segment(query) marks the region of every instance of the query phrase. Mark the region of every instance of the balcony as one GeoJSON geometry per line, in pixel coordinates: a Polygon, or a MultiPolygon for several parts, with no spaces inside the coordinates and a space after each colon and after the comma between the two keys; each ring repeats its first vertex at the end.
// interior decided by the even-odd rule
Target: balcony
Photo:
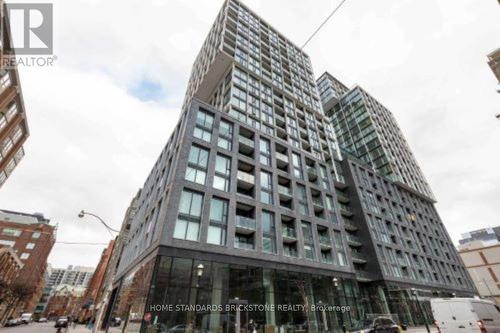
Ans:
{"type": "Polygon", "coordinates": [[[276,159],[278,167],[286,167],[289,163],[289,159],[287,155],[277,152],[274,154],[276,155],[276,159]]]}
{"type": "Polygon", "coordinates": [[[331,240],[329,236],[325,235],[319,235],[319,239],[320,247],[323,249],[329,249],[332,247],[331,242],[331,240]]]}
{"type": "Polygon", "coordinates": [[[284,127],[286,125],[285,118],[277,114],[274,115],[275,121],[276,126],[280,127],[284,127]]]}
{"type": "Polygon", "coordinates": [[[356,270],[356,278],[358,281],[365,282],[373,281],[373,276],[372,278],[371,274],[366,271],[360,270],[356,270]]]}
{"type": "Polygon", "coordinates": [[[358,229],[358,228],[357,224],[350,220],[344,220],[344,228],[349,231],[357,231],[358,229]]]}
{"type": "Polygon", "coordinates": [[[347,240],[349,245],[355,247],[361,247],[362,245],[361,239],[359,237],[352,235],[348,234],[347,236],[347,240]]]}
{"type": "Polygon", "coordinates": [[[296,232],[294,228],[288,227],[283,227],[282,232],[282,238],[284,243],[292,243],[296,242],[297,238],[296,237],[296,232]]]}
{"type": "Polygon", "coordinates": [[[361,253],[357,252],[351,252],[352,260],[354,263],[361,264],[365,264],[367,261],[361,253]]]}
{"type": "Polygon", "coordinates": [[[282,185],[278,185],[278,190],[280,197],[280,198],[285,199],[290,199],[292,196],[292,192],[290,188],[282,185]],[[283,197],[285,198],[282,198],[283,197]]]}
{"type": "Polygon", "coordinates": [[[320,211],[324,209],[324,207],[323,203],[321,199],[321,197],[312,197],[312,200],[315,212],[316,211],[320,211]]]}
{"type": "Polygon", "coordinates": [[[237,174],[238,187],[240,187],[247,190],[253,188],[255,184],[255,176],[249,173],[239,170],[238,169],[237,174]]]}
{"type": "Polygon", "coordinates": [[[252,155],[254,151],[255,145],[254,141],[251,139],[241,136],[239,136],[239,152],[246,155],[252,155]]]}
{"type": "Polygon", "coordinates": [[[350,199],[342,192],[338,191],[336,191],[338,201],[342,203],[349,203],[350,199]]]}
{"type": "Polygon", "coordinates": [[[240,242],[235,241],[235,247],[240,249],[249,250],[254,250],[254,245],[250,243],[240,242]]]}
{"type": "Polygon", "coordinates": [[[318,177],[318,175],[316,169],[313,167],[307,167],[307,174],[309,178],[310,181],[315,181],[318,177]]]}
{"type": "Polygon", "coordinates": [[[353,214],[350,210],[350,209],[343,205],[340,208],[340,212],[344,217],[348,217],[349,218],[353,216],[353,214]]]}
{"type": "Polygon", "coordinates": [[[255,219],[247,217],[241,216],[236,216],[236,223],[235,228],[236,226],[236,232],[237,232],[241,234],[251,234],[255,232],[256,228],[256,223],[255,219]]]}
{"type": "Polygon", "coordinates": [[[296,249],[292,249],[288,247],[284,247],[283,252],[284,256],[291,257],[296,257],[298,256],[297,251],[296,249]]]}

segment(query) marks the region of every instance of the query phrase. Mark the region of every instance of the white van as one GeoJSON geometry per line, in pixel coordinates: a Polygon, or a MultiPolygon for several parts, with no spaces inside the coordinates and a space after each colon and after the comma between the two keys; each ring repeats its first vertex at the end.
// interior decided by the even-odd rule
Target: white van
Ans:
{"type": "Polygon", "coordinates": [[[31,313],[23,313],[20,318],[20,319],[23,324],[28,324],[32,322],[33,318],[33,314],[31,313]]]}
{"type": "Polygon", "coordinates": [[[478,333],[500,333],[500,310],[493,302],[485,300],[472,298],[437,298],[430,301],[433,314],[436,325],[442,333],[467,333],[471,332],[478,333]]]}

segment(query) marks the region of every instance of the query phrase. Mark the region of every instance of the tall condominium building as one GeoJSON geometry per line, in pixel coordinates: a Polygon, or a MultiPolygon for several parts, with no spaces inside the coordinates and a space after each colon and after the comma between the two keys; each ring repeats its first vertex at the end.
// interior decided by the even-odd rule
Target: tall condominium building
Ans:
{"type": "Polygon", "coordinates": [[[74,267],[70,265],[66,268],[52,268],[48,281],[47,286],[52,287],[57,286],[62,284],[67,285],[86,288],[90,281],[94,272],[95,268],[91,267],[76,266],[74,267]]]}
{"type": "MultiPolygon", "coordinates": [[[[488,64],[493,72],[498,81],[498,82],[500,86],[500,48],[499,48],[489,54],[488,55],[488,64]]],[[[500,93],[500,88],[496,90],[500,93]]]]}
{"type": "Polygon", "coordinates": [[[56,228],[48,223],[51,221],[39,213],[31,214],[2,210],[0,210],[0,245],[11,247],[18,256],[23,264],[23,266],[15,283],[24,289],[27,293],[25,299],[18,302],[16,308],[12,308],[12,313],[17,313],[18,311],[33,312],[42,295],[44,284],[44,274],[46,269],[47,259],[55,242],[55,236],[56,228]]]}
{"type": "Polygon", "coordinates": [[[18,72],[16,68],[10,68],[4,67],[3,58],[15,56],[12,42],[10,32],[9,22],[6,9],[4,4],[0,4],[0,189],[24,156],[23,145],[29,134],[18,72]]]}
{"type": "MultiPolygon", "coordinates": [[[[234,331],[235,326],[246,327],[250,320],[258,324],[259,332],[303,331],[316,332],[323,331],[338,332],[355,326],[370,313],[386,313],[391,310],[387,304],[387,285],[382,285],[384,275],[375,259],[376,246],[364,219],[356,219],[362,213],[361,204],[351,206],[359,194],[351,184],[350,169],[343,165],[331,121],[323,112],[309,57],[298,47],[237,0],[226,0],[193,66],[180,120],[146,180],[137,199],[137,209],[132,218],[117,270],[112,293],[103,318],[126,318],[117,329],[136,331],[160,328],[219,332],[234,331]],[[239,316],[230,304],[246,304],[254,307],[239,316]],[[337,305],[334,311],[318,311],[317,305],[337,305]]],[[[400,279],[406,287],[431,285],[445,292],[468,293],[472,290],[452,276],[453,286],[446,285],[446,276],[452,274],[426,256],[420,254],[419,260],[429,262],[422,274],[431,279],[437,272],[439,280],[400,279]]],[[[405,322],[414,324],[411,314],[418,306],[410,300],[405,303],[405,322]]],[[[402,208],[417,212],[412,199],[402,208]]],[[[432,210],[427,215],[437,219],[432,210]]]]}
{"type": "Polygon", "coordinates": [[[373,97],[360,87],[356,86],[352,89],[348,89],[329,73],[324,73],[318,80],[318,87],[322,95],[322,99],[327,115],[331,118],[340,145],[345,153],[353,155],[369,165],[382,175],[430,198],[434,199],[432,192],[421,170],[392,113],[373,97]]]}
{"type": "MultiPolygon", "coordinates": [[[[341,180],[346,186],[338,191],[338,197],[342,199],[341,209],[351,214],[342,214],[346,227],[353,223],[359,230],[364,246],[358,250],[353,258],[356,272],[365,278],[359,281],[361,290],[365,292],[381,287],[388,306],[387,311],[394,312],[411,324],[422,323],[423,318],[419,318],[417,309],[411,306],[411,287],[420,289],[421,296],[429,297],[438,294],[474,293],[474,287],[434,206],[434,198],[392,114],[359,86],[349,89],[329,73],[325,73],[317,80],[326,115],[330,116],[335,127],[343,157],[343,161],[337,161],[337,171],[341,180]],[[402,300],[408,305],[401,308],[402,300]]],[[[428,317],[432,318],[428,302],[424,307],[428,312],[428,317]]]]}

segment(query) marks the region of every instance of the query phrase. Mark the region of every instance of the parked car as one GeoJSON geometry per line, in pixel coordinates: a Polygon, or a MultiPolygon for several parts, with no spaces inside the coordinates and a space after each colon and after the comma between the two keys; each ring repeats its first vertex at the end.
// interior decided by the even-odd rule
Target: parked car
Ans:
{"type": "Polygon", "coordinates": [[[477,333],[481,332],[494,333],[500,333],[500,310],[493,302],[485,300],[473,298],[437,298],[430,301],[435,323],[441,333],[452,333],[457,332],[466,333],[473,332],[477,333]]]}
{"type": "Polygon", "coordinates": [[[57,328],[64,328],[68,327],[68,323],[69,323],[68,317],[62,316],[57,319],[54,327],[57,328]]]}
{"type": "Polygon", "coordinates": [[[119,317],[115,317],[111,318],[111,320],[110,325],[116,327],[116,326],[120,326],[121,324],[121,318],[119,317]]]}
{"type": "Polygon", "coordinates": [[[33,314],[31,313],[23,313],[20,318],[20,319],[23,324],[28,324],[32,322],[33,320],[33,314]]]}
{"type": "Polygon", "coordinates": [[[398,325],[392,318],[379,316],[375,318],[366,319],[360,322],[356,328],[348,332],[352,333],[399,333],[407,329],[406,325],[398,325]]]}
{"type": "Polygon", "coordinates": [[[38,322],[40,323],[44,323],[48,322],[47,318],[43,317],[39,318],[38,322]]]}
{"type": "Polygon", "coordinates": [[[11,327],[20,325],[21,322],[19,318],[15,318],[10,317],[7,321],[4,326],[7,327],[11,327]]]}

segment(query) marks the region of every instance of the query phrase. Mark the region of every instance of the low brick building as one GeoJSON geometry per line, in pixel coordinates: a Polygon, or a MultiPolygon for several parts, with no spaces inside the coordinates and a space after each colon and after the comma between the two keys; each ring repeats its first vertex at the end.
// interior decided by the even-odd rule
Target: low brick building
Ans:
{"type": "Polygon", "coordinates": [[[83,310],[81,312],[79,318],[83,321],[95,317],[96,313],[96,306],[104,291],[105,283],[105,277],[108,265],[109,265],[115,242],[115,240],[111,240],[108,245],[108,247],[103,250],[99,263],[95,270],[91,280],[87,287],[86,292],[84,296],[83,310]]]}
{"type": "Polygon", "coordinates": [[[23,265],[18,277],[15,282],[18,286],[22,286],[26,293],[21,301],[17,305],[14,311],[16,315],[22,312],[34,312],[38,301],[41,297],[44,285],[44,274],[46,267],[48,257],[55,242],[55,238],[56,228],[48,223],[51,221],[39,213],[33,214],[29,214],[4,210],[0,210],[0,244],[7,247],[10,247],[19,258],[23,265]]]}
{"type": "Polygon", "coordinates": [[[0,244],[0,326],[4,324],[6,320],[10,315],[12,310],[10,304],[11,301],[10,296],[10,292],[9,288],[12,284],[18,277],[21,270],[24,265],[12,248],[0,244]]]}

